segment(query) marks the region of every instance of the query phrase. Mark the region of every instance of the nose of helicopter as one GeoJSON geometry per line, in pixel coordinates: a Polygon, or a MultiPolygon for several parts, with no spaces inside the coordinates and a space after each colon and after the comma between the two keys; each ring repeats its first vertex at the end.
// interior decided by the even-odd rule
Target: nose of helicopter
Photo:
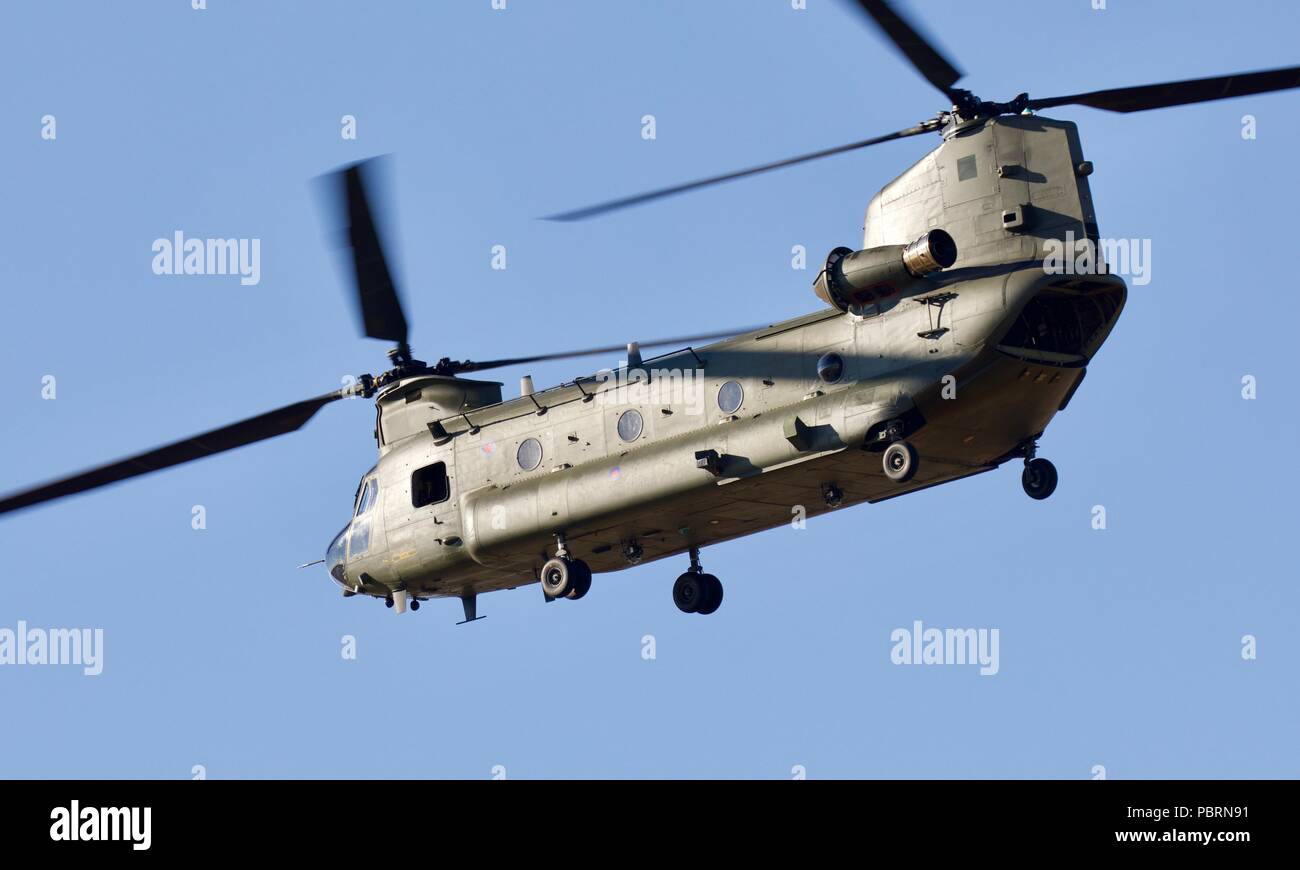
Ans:
{"type": "Polygon", "coordinates": [[[329,544],[325,561],[331,579],[346,591],[351,591],[351,587],[347,584],[346,571],[346,548],[347,536],[350,528],[350,524],[342,529],[329,544]]]}

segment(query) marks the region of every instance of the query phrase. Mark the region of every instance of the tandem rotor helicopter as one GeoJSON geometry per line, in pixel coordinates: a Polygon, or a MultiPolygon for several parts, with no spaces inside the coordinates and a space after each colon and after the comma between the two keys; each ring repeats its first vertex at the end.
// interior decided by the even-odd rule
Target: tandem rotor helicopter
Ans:
{"type": "Polygon", "coordinates": [[[794,504],[812,513],[890,498],[1023,461],[1022,488],[1035,500],[1052,495],[1057,470],[1036,452],[1038,440],[1055,414],[1065,409],[1124,307],[1127,285],[1111,274],[1053,274],[1043,267],[1050,244],[1100,241],[1077,125],[1031,113],[1070,104],[1127,113],[1300,87],[1300,67],[1050,97],[990,102],[954,85],[963,75],[883,0],[855,0],[916,69],[946,97],[949,108],[911,127],[865,140],[553,216],[575,220],[795,164],[925,133],[938,135],[938,145],[878,192],[868,204],[862,249],[833,249],[812,288],[824,306],[810,314],[760,328],[644,343],[647,348],[726,338],[643,360],[638,344],[475,362],[413,359],[404,315],[371,211],[365,163],[335,174],[350,237],[356,292],[365,335],[392,342],[391,369],[347,387],[0,499],[1,514],[296,431],[329,402],[355,396],[375,399],[378,462],[359,482],[351,517],[321,560],[345,596],[375,596],[400,612],[430,598],[459,597],[466,621],[475,620],[477,594],[540,581],[545,601],[583,598],[594,575],[685,553],[690,565],[673,586],[674,603],[685,613],[713,613],[723,601],[722,583],[699,564],[702,547],[787,523],[794,504]],[[463,377],[488,369],[626,350],[621,368],[537,391],[525,377],[519,397],[503,400],[501,383],[463,377]],[[700,386],[706,401],[693,403],[669,388],[673,381],[700,386]]]}

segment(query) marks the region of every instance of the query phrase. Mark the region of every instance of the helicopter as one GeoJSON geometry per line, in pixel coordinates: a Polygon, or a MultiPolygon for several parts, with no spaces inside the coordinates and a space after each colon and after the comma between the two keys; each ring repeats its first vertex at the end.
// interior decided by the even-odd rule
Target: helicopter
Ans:
{"type": "Polygon", "coordinates": [[[1075,104],[1124,114],[1300,87],[1300,66],[1043,98],[989,101],[955,85],[964,75],[885,0],[845,0],[857,4],[949,106],[911,127],[864,140],[550,216],[568,222],[891,141],[932,133],[940,142],[876,193],[867,206],[862,247],[832,249],[813,284],[819,310],[767,326],[521,357],[425,362],[413,357],[408,324],[371,205],[372,162],[355,163],[329,176],[351,255],[351,282],[365,336],[393,343],[387,370],[334,391],[1,498],[3,514],[297,431],[327,404],[355,396],[375,401],[378,462],[361,477],[347,522],[318,562],[346,597],[375,597],[400,613],[436,598],[459,598],[465,622],[476,621],[479,594],[539,582],[545,603],[583,599],[597,575],[682,555],[689,565],[673,584],[673,602],[684,613],[711,614],[723,603],[723,584],[700,563],[704,547],[786,524],[800,509],[809,516],[915,492],[1021,462],[1021,488],[1034,500],[1052,496],[1059,472],[1037,449],[1051,419],[1066,409],[1124,309],[1128,285],[1105,268],[1060,271],[1046,267],[1054,251],[1096,250],[1100,236],[1088,179],[1092,173],[1075,124],[1036,113],[1075,104]],[[467,376],[492,369],[615,352],[627,354],[620,366],[539,390],[524,376],[517,397],[503,398],[502,383],[467,376]],[[672,347],[656,357],[642,356],[650,347],[672,347]]]}

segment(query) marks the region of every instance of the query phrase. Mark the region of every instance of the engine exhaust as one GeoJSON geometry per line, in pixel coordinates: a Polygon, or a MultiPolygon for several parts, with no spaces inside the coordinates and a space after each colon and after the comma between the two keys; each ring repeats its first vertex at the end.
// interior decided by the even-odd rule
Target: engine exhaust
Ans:
{"type": "Polygon", "coordinates": [[[908,245],[881,246],[854,252],[846,247],[836,248],[829,254],[824,268],[814,283],[814,293],[826,303],[844,311],[872,304],[913,289],[925,276],[949,267],[956,262],[958,254],[955,242],[943,229],[932,229],[908,245]]]}

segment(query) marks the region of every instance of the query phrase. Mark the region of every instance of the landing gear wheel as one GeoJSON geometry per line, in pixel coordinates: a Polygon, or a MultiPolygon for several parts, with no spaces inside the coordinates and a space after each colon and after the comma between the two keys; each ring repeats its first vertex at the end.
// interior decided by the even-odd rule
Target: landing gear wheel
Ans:
{"type": "Polygon", "coordinates": [[[1058,480],[1058,474],[1054,465],[1048,460],[1041,458],[1035,458],[1026,462],[1022,477],[1022,486],[1026,494],[1037,500],[1047,499],[1055,490],[1058,480]]]}
{"type": "Polygon", "coordinates": [[[420,601],[417,599],[412,599],[409,606],[412,611],[418,611],[420,608],[420,601]]]}
{"type": "Polygon", "coordinates": [[[385,598],[385,605],[388,609],[394,607],[394,600],[391,594],[385,598]]]}
{"type": "Polygon", "coordinates": [[[702,580],[705,575],[688,572],[679,576],[675,582],[673,589],[673,600],[678,609],[685,613],[695,613],[700,611],[701,605],[706,597],[705,584],[702,580]]]}
{"type": "Polygon", "coordinates": [[[719,579],[713,575],[688,571],[677,578],[673,588],[673,600],[678,609],[685,613],[698,613],[702,615],[713,614],[720,606],[723,599],[723,587],[719,579]]]}
{"type": "Polygon", "coordinates": [[[566,597],[571,600],[578,600],[585,596],[592,586],[592,573],[590,567],[583,560],[571,560],[570,565],[571,578],[570,583],[571,589],[566,593],[566,597]]]}
{"type": "Polygon", "coordinates": [[[699,580],[703,588],[703,594],[696,612],[703,615],[713,614],[721,605],[723,598],[723,587],[720,581],[716,576],[709,574],[700,574],[699,580]]]}
{"type": "Polygon", "coordinates": [[[911,479],[916,470],[918,461],[915,449],[907,441],[895,441],[883,452],[882,463],[885,475],[892,480],[900,483],[911,479]]]}
{"type": "Polygon", "coordinates": [[[543,566],[540,573],[541,582],[546,596],[553,599],[565,596],[574,589],[575,572],[572,563],[566,558],[556,557],[547,561],[543,566]]]}

